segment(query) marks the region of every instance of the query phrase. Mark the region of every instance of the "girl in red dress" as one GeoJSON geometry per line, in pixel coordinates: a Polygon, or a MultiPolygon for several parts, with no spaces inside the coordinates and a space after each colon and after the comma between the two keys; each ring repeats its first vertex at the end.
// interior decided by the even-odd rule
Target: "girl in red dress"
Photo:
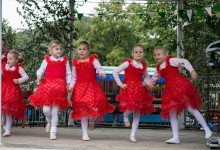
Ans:
{"type": "Polygon", "coordinates": [[[25,114],[24,113],[26,106],[25,102],[24,102],[19,84],[26,82],[29,78],[27,74],[24,70],[19,63],[23,61],[22,55],[19,53],[15,51],[10,51],[7,56],[7,63],[2,64],[2,125],[5,131],[2,136],[10,136],[11,134],[11,127],[13,119],[13,117],[17,119],[23,119],[25,114]]]}
{"type": "Polygon", "coordinates": [[[128,117],[132,112],[133,114],[132,130],[130,136],[130,141],[133,142],[137,142],[136,138],[135,140],[135,135],[139,125],[140,114],[149,114],[156,111],[151,101],[155,98],[148,91],[145,86],[146,82],[141,80],[144,75],[144,80],[150,80],[150,78],[147,71],[147,67],[146,62],[142,61],[142,59],[145,55],[143,46],[139,44],[138,44],[133,47],[132,53],[133,59],[133,60],[129,59],[125,59],[124,63],[123,63],[113,71],[113,75],[116,82],[121,88],[119,95],[117,95],[116,100],[120,102],[120,111],[123,112],[124,116],[124,122],[125,126],[130,127],[130,122],[128,117]],[[125,77],[123,83],[120,80],[118,74],[123,71],[125,71],[125,77]]]}
{"type": "Polygon", "coordinates": [[[211,137],[212,133],[205,121],[201,113],[196,109],[200,109],[202,106],[202,102],[198,94],[198,90],[194,88],[193,84],[187,79],[179,73],[178,68],[181,66],[187,69],[190,73],[193,80],[197,80],[198,76],[194,69],[193,69],[191,65],[186,59],[174,58],[172,56],[168,56],[164,47],[159,46],[154,49],[154,59],[158,64],[156,67],[156,71],[152,79],[151,84],[147,85],[152,88],[152,84],[155,84],[157,79],[161,77],[165,78],[165,88],[161,98],[162,102],[162,106],[161,117],[164,119],[170,119],[173,134],[173,138],[166,141],[166,143],[179,144],[178,125],[177,115],[181,114],[185,108],[192,114],[205,130],[205,138],[207,139],[211,137]]]}
{"type": "Polygon", "coordinates": [[[38,71],[37,72],[37,83],[41,82],[40,83],[35,93],[29,97],[30,102],[31,106],[32,104],[36,109],[38,106],[43,107],[44,116],[45,114],[47,122],[46,128],[46,132],[50,132],[50,138],[51,140],[55,140],[57,131],[58,115],[59,108],[64,111],[69,105],[67,97],[67,89],[69,85],[71,78],[71,74],[70,67],[68,62],[68,58],[65,56],[61,56],[63,52],[62,44],[58,41],[52,41],[49,45],[49,54],[52,56],[46,55],[38,71]],[[43,78],[44,73],[45,77],[43,78]]]}
{"type": "Polygon", "coordinates": [[[75,58],[72,60],[73,65],[72,70],[72,78],[70,86],[69,91],[73,90],[72,99],[72,119],[81,119],[81,123],[83,135],[82,136],[82,140],[87,141],[91,140],[90,139],[88,135],[88,118],[95,118],[96,116],[100,116],[114,111],[114,106],[110,104],[109,104],[104,92],[101,88],[97,81],[96,76],[96,71],[98,72],[100,77],[105,77],[106,75],[99,62],[98,59],[97,55],[94,54],[89,56],[90,52],[89,44],[85,41],[82,41],[78,44],[77,49],[77,53],[79,57],[79,59],[75,58]]]}

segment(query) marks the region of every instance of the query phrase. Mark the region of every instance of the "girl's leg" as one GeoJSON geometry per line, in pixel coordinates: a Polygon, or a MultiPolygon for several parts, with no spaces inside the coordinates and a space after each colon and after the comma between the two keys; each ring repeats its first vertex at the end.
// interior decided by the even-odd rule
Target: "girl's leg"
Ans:
{"type": "Polygon", "coordinates": [[[129,127],[130,126],[129,115],[130,114],[133,112],[128,110],[124,113],[124,123],[126,127],[129,127]]]}
{"type": "Polygon", "coordinates": [[[51,122],[51,106],[45,106],[47,105],[43,106],[43,110],[44,114],[46,117],[47,123],[46,128],[46,132],[50,132],[51,122]]]}
{"type": "Polygon", "coordinates": [[[6,117],[4,113],[2,113],[2,117],[1,124],[3,126],[5,126],[6,121],[6,117]]]}
{"type": "Polygon", "coordinates": [[[5,129],[5,133],[3,133],[3,136],[10,136],[11,134],[11,128],[13,120],[12,116],[7,114],[4,116],[6,116],[6,120],[5,129]]]}
{"type": "Polygon", "coordinates": [[[89,141],[90,139],[88,136],[88,117],[84,117],[86,118],[81,118],[81,122],[82,132],[82,140],[85,141],[89,141]]]}
{"type": "Polygon", "coordinates": [[[135,140],[135,135],[139,125],[140,115],[140,113],[138,112],[133,112],[133,117],[132,128],[130,136],[130,141],[133,142],[137,142],[136,138],[135,140]]]}
{"type": "Polygon", "coordinates": [[[178,127],[177,112],[176,111],[170,111],[169,116],[170,114],[170,118],[171,126],[173,134],[173,138],[170,139],[166,141],[166,143],[177,144],[179,143],[178,127]]]}
{"type": "Polygon", "coordinates": [[[89,119],[89,123],[88,128],[89,130],[93,130],[94,128],[96,117],[90,117],[89,119]]]}
{"type": "Polygon", "coordinates": [[[56,139],[57,127],[58,119],[58,115],[59,107],[54,105],[51,107],[51,125],[50,134],[50,138],[51,140],[55,140],[56,139]]]}
{"type": "Polygon", "coordinates": [[[205,131],[205,138],[207,139],[211,137],[212,136],[212,132],[211,131],[207,125],[204,118],[200,112],[198,110],[194,109],[190,106],[188,106],[187,110],[190,112],[201,125],[204,129],[205,131]]]}

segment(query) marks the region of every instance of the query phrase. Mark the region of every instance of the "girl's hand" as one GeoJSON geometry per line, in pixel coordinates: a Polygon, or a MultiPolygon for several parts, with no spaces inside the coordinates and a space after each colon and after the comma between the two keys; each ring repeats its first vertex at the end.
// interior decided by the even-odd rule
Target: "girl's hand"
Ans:
{"type": "Polygon", "coordinates": [[[38,76],[37,79],[37,85],[39,85],[42,78],[42,76],[38,76]]]}
{"type": "Polygon", "coordinates": [[[71,84],[67,83],[66,89],[68,90],[69,89],[69,85],[71,84]]]}
{"type": "Polygon", "coordinates": [[[72,92],[73,90],[73,88],[72,87],[68,87],[68,92],[72,92]]]}
{"type": "Polygon", "coordinates": [[[121,84],[120,86],[122,89],[126,89],[127,88],[127,84],[121,84]]]}
{"type": "Polygon", "coordinates": [[[148,84],[147,83],[146,88],[150,90],[153,90],[157,87],[156,86],[152,84],[148,84]]]}
{"type": "Polygon", "coordinates": [[[146,82],[142,82],[142,86],[144,87],[148,84],[146,82]]]}
{"type": "Polygon", "coordinates": [[[191,78],[196,81],[198,79],[198,75],[194,69],[190,74],[191,74],[191,78]]]}
{"type": "Polygon", "coordinates": [[[15,84],[19,84],[18,79],[13,79],[13,81],[15,84]]]}
{"type": "Polygon", "coordinates": [[[102,73],[99,73],[99,77],[101,78],[105,78],[106,75],[102,73]]]}

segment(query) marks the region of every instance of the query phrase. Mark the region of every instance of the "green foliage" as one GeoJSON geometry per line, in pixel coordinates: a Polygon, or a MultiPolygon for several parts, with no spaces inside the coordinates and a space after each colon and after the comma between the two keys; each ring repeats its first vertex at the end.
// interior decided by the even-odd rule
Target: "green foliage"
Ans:
{"type": "MultiPolygon", "coordinates": [[[[184,58],[188,59],[196,71],[203,72],[206,70],[205,48],[212,42],[219,40],[220,34],[219,25],[220,27],[220,13],[214,9],[213,13],[214,15],[210,17],[203,9],[207,6],[219,5],[220,2],[213,0],[184,1],[184,10],[191,9],[202,8],[203,17],[197,15],[196,11],[193,12],[193,16],[191,20],[177,20],[177,16],[174,12],[176,8],[176,1],[170,2],[157,1],[150,2],[146,5],[135,3],[127,5],[124,0],[110,0],[109,3],[100,3],[95,12],[98,12],[98,16],[90,17],[83,16],[81,20],[75,19],[78,11],[70,10],[74,7],[67,7],[63,1],[51,1],[43,0],[44,4],[42,7],[35,0],[29,0],[28,3],[32,5],[24,5],[22,9],[18,11],[25,19],[30,28],[22,32],[18,33],[16,37],[11,33],[13,33],[12,29],[6,31],[13,36],[7,36],[7,38],[13,38],[16,43],[9,44],[24,52],[26,56],[26,63],[25,65],[31,75],[31,80],[35,80],[35,73],[47,52],[47,47],[49,42],[54,39],[59,40],[65,45],[65,55],[72,56],[71,53],[75,56],[73,51],[78,42],[82,40],[86,40],[90,43],[91,53],[96,53],[99,55],[99,59],[102,65],[113,65],[115,66],[121,64],[124,59],[131,56],[131,51],[134,45],[138,43],[144,45],[146,52],[146,57],[144,58],[148,63],[148,67],[155,67],[156,64],[153,58],[153,50],[155,46],[160,45],[165,46],[169,53],[176,56],[177,46],[177,22],[181,23],[188,22],[188,25],[183,27],[184,35],[184,39],[183,43],[184,47],[184,58]],[[151,12],[155,13],[155,15],[151,17],[147,14],[151,12]],[[74,11],[76,13],[69,13],[74,11]]],[[[74,0],[70,0],[70,2],[75,2],[74,0]]]]}
{"type": "MultiPolygon", "coordinates": [[[[213,15],[209,17],[208,13],[203,13],[202,17],[195,14],[196,13],[195,11],[192,18],[189,22],[189,25],[185,26],[184,29],[184,38],[185,36],[184,43],[184,48],[185,58],[187,58],[191,63],[194,67],[195,70],[202,73],[206,72],[207,68],[206,63],[206,55],[205,50],[208,46],[209,44],[219,40],[220,36],[219,25],[220,27],[220,18],[216,16],[218,12],[214,11],[213,10],[213,15]]],[[[211,0],[207,1],[208,0],[204,0],[200,1],[192,1],[184,4],[186,10],[187,9],[198,7],[202,8],[207,6],[220,5],[220,2],[216,2],[215,0],[211,0]]],[[[211,70],[212,72],[215,70],[211,70]]]]}
{"type": "Polygon", "coordinates": [[[2,22],[2,37],[6,39],[7,43],[7,49],[15,49],[16,45],[16,31],[11,27],[6,19],[3,19],[2,22]]]}

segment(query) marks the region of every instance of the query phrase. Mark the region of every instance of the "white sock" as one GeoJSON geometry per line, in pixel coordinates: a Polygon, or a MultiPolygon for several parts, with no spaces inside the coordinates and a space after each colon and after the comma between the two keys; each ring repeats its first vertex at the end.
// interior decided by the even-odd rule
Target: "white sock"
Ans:
{"type": "Polygon", "coordinates": [[[58,119],[58,115],[59,107],[54,105],[51,107],[51,127],[57,127],[58,119]]]}
{"type": "Polygon", "coordinates": [[[171,129],[172,127],[173,137],[175,139],[179,139],[178,131],[178,127],[177,112],[175,111],[170,111],[169,116],[170,114],[171,129]]]}
{"type": "Polygon", "coordinates": [[[135,135],[139,125],[140,115],[140,113],[138,112],[133,112],[133,117],[132,128],[131,132],[130,137],[135,137],[135,135]]]}
{"type": "Polygon", "coordinates": [[[55,137],[57,132],[57,127],[51,127],[50,132],[50,136],[54,135],[55,137]]]}
{"type": "Polygon", "coordinates": [[[13,120],[12,116],[7,114],[5,115],[6,117],[5,132],[7,133],[11,133],[11,128],[13,120]]]}
{"type": "Polygon", "coordinates": [[[124,122],[128,122],[129,120],[128,116],[129,118],[129,114],[133,113],[132,112],[132,111],[127,110],[124,114],[124,122]]]}
{"type": "Polygon", "coordinates": [[[207,125],[205,120],[201,113],[196,109],[194,109],[189,106],[187,109],[195,118],[201,125],[204,129],[205,131],[205,133],[211,132],[211,131],[207,125]]]}
{"type": "Polygon", "coordinates": [[[88,117],[84,118],[81,118],[81,124],[83,137],[88,136],[88,117]]]}

